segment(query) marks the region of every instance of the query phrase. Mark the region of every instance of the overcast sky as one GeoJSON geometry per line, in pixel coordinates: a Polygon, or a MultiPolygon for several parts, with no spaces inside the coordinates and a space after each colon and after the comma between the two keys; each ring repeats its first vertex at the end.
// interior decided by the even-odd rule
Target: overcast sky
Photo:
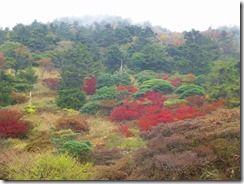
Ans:
{"type": "Polygon", "coordinates": [[[159,25],[172,31],[181,31],[190,30],[193,28],[199,30],[205,30],[209,27],[215,28],[219,26],[228,25],[226,26],[240,25],[240,1],[236,0],[0,0],[0,4],[1,8],[0,13],[0,27],[4,28],[7,27],[13,27],[18,23],[29,24],[34,21],[34,19],[43,23],[50,22],[57,18],[69,16],[81,17],[85,15],[115,15],[120,16],[123,18],[129,18],[134,22],[148,21],[153,25],[159,25]]]}

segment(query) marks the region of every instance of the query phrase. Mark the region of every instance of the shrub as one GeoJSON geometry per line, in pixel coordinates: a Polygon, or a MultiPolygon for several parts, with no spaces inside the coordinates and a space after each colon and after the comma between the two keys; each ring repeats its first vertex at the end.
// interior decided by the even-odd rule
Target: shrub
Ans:
{"type": "Polygon", "coordinates": [[[72,156],[79,158],[85,159],[88,158],[91,153],[92,150],[91,143],[88,141],[81,142],[77,141],[69,141],[65,142],[59,150],[59,152],[64,153],[66,152],[72,156]]]}
{"type": "Polygon", "coordinates": [[[189,89],[183,92],[180,97],[182,99],[189,96],[196,96],[196,95],[200,96],[204,96],[205,95],[203,90],[196,88],[191,88],[193,89],[189,89]]]}
{"type": "Polygon", "coordinates": [[[103,100],[116,99],[117,96],[118,98],[118,93],[116,93],[116,89],[115,86],[110,86],[112,87],[104,87],[100,89],[99,88],[96,92],[96,94],[94,94],[91,98],[92,102],[93,101],[103,100]]]}
{"type": "Polygon", "coordinates": [[[11,94],[12,104],[19,104],[27,102],[29,98],[28,97],[26,94],[22,93],[13,93],[11,94]]]}
{"type": "Polygon", "coordinates": [[[181,81],[182,82],[180,78],[177,77],[170,80],[171,85],[175,87],[179,87],[181,85],[181,81]]]}
{"type": "Polygon", "coordinates": [[[116,86],[121,85],[129,85],[133,84],[131,82],[130,75],[128,73],[124,72],[123,73],[117,72],[119,73],[116,73],[113,75],[115,83],[116,86]]]}
{"type": "Polygon", "coordinates": [[[26,136],[27,133],[29,129],[29,127],[28,123],[20,119],[24,116],[24,113],[15,110],[5,109],[1,109],[0,112],[0,137],[10,137],[14,138],[17,137],[21,137],[26,136]]]}
{"type": "Polygon", "coordinates": [[[15,83],[13,87],[17,90],[15,91],[22,92],[27,91],[32,89],[32,85],[27,83],[16,83],[16,85],[15,83]]]}
{"type": "Polygon", "coordinates": [[[64,108],[71,108],[77,110],[79,110],[85,103],[85,95],[83,91],[80,90],[82,89],[76,88],[70,88],[72,89],[67,89],[59,90],[58,92],[58,96],[56,100],[56,103],[59,107],[64,108]]]}
{"type": "Polygon", "coordinates": [[[127,91],[131,93],[135,93],[139,90],[137,88],[133,86],[130,86],[126,85],[128,86],[124,85],[120,85],[116,87],[116,91],[118,92],[119,91],[127,91]]]}
{"type": "Polygon", "coordinates": [[[175,91],[176,94],[181,94],[188,90],[193,89],[199,89],[200,91],[204,91],[204,89],[200,86],[192,84],[193,85],[183,85],[177,88],[175,91]]]}
{"type": "Polygon", "coordinates": [[[155,79],[156,76],[154,71],[149,70],[145,70],[135,75],[135,77],[139,84],[141,84],[145,81],[152,79],[155,79]]]}
{"type": "Polygon", "coordinates": [[[168,109],[164,108],[166,109],[163,109],[159,112],[158,113],[148,114],[141,117],[137,122],[141,131],[146,131],[150,128],[148,127],[154,126],[160,123],[169,123],[173,121],[174,119],[172,112],[168,109]]]}
{"type": "Polygon", "coordinates": [[[187,102],[186,101],[186,99],[173,99],[175,100],[166,101],[165,100],[164,105],[168,107],[173,106],[187,102]]]}
{"type": "Polygon", "coordinates": [[[52,133],[51,135],[51,139],[55,146],[55,147],[60,148],[61,148],[64,143],[66,142],[75,140],[78,136],[79,135],[78,133],[74,133],[71,129],[66,129],[68,130],[60,130],[52,133]]]}
{"type": "Polygon", "coordinates": [[[90,114],[97,114],[99,111],[99,102],[97,101],[91,101],[87,103],[80,109],[80,112],[90,114]]]}
{"type": "Polygon", "coordinates": [[[161,79],[150,79],[152,80],[148,80],[144,82],[139,86],[140,90],[146,90],[146,92],[151,91],[161,92],[165,94],[168,94],[174,91],[174,87],[168,82],[161,79]]]}
{"type": "Polygon", "coordinates": [[[50,132],[46,131],[37,131],[33,132],[31,132],[33,133],[29,136],[27,144],[25,148],[28,152],[40,152],[46,150],[51,149],[53,146],[50,135],[50,132]]]}
{"type": "Polygon", "coordinates": [[[87,180],[91,179],[92,174],[94,170],[91,163],[87,163],[82,166],[76,159],[71,157],[67,154],[55,155],[48,153],[43,154],[30,154],[15,158],[15,159],[8,164],[8,169],[9,173],[8,178],[10,180],[87,180]]]}
{"type": "Polygon", "coordinates": [[[123,141],[120,146],[120,148],[124,148],[129,149],[127,148],[133,149],[137,149],[142,147],[146,144],[145,143],[141,138],[135,137],[128,137],[130,138],[123,139],[123,141]]]}
{"type": "Polygon", "coordinates": [[[96,77],[88,77],[90,78],[86,78],[85,81],[85,88],[82,90],[88,94],[93,95],[96,91],[96,81],[97,81],[96,77]]]}
{"type": "Polygon", "coordinates": [[[123,121],[128,120],[138,119],[140,115],[140,114],[132,109],[128,108],[125,106],[119,106],[121,107],[117,107],[113,109],[110,115],[110,120],[112,121],[119,122],[123,121]]]}
{"type": "Polygon", "coordinates": [[[143,95],[143,97],[139,99],[139,100],[143,102],[146,101],[148,102],[148,100],[150,104],[163,105],[165,100],[165,98],[162,94],[162,93],[157,92],[153,91],[150,91],[143,95]]]}
{"type": "Polygon", "coordinates": [[[43,79],[42,80],[43,84],[47,86],[49,89],[53,90],[57,90],[58,88],[59,83],[59,79],[57,78],[45,78],[43,79]]]}
{"type": "Polygon", "coordinates": [[[10,96],[13,90],[9,83],[2,81],[0,83],[0,107],[4,107],[10,105],[12,102],[11,96],[10,96]]]}
{"type": "Polygon", "coordinates": [[[122,135],[126,137],[130,137],[132,134],[129,129],[129,126],[127,125],[122,125],[118,127],[118,129],[121,133],[122,135]]]}
{"type": "Polygon", "coordinates": [[[204,115],[204,113],[198,112],[192,107],[180,107],[176,109],[175,109],[174,113],[174,117],[179,120],[188,119],[188,118],[191,119],[197,117],[195,116],[199,116],[204,115]]]}
{"type": "Polygon", "coordinates": [[[29,114],[35,113],[36,111],[36,107],[31,105],[28,105],[25,109],[25,111],[29,114]]]}
{"type": "Polygon", "coordinates": [[[57,120],[56,124],[56,128],[57,130],[70,129],[74,132],[77,133],[84,133],[88,131],[89,131],[89,127],[87,123],[86,119],[78,115],[75,115],[71,116],[63,117],[57,120]]]}
{"type": "Polygon", "coordinates": [[[186,83],[194,83],[196,79],[196,76],[193,74],[187,74],[183,77],[182,81],[186,83]]]}
{"type": "Polygon", "coordinates": [[[105,87],[110,87],[115,85],[115,80],[111,74],[106,74],[108,73],[99,75],[97,80],[96,87],[98,89],[105,87]]]}

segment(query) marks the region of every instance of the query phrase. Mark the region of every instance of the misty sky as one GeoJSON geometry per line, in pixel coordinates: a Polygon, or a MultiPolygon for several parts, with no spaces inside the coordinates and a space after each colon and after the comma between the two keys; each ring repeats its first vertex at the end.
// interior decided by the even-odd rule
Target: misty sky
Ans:
{"type": "Polygon", "coordinates": [[[70,16],[80,17],[87,15],[113,15],[120,16],[123,18],[130,18],[133,23],[139,22],[148,21],[154,26],[159,25],[172,31],[188,31],[193,28],[199,30],[205,30],[209,27],[215,28],[219,26],[228,25],[226,26],[240,25],[240,1],[236,0],[0,0],[1,11],[0,12],[0,27],[4,28],[7,27],[13,27],[18,23],[29,24],[34,21],[34,19],[43,23],[50,22],[57,18],[70,16]]]}

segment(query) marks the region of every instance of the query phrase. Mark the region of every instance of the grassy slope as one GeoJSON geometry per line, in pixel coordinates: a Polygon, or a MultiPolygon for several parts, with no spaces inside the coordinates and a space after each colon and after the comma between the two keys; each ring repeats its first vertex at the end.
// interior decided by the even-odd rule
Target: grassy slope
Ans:
{"type": "MultiPolygon", "coordinates": [[[[145,170],[154,170],[148,166],[153,162],[155,162],[156,157],[146,157],[152,146],[150,137],[145,139],[149,142],[146,147],[144,142],[137,138],[139,137],[125,138],[113,131],[117,126],[109,121],[106,117],[96,116],[86,116],[90,127],[89,134],[77,137],[80,140],[88,140],[94,145],[94,154],[96,158],[102,162],[94,162],[100,165],[110,165],[108,166],[97,166],[98,172],[94,179],[158,179],[178,179],[174,175],[163,176],[164,171],[159,169],[149,176],[141,171],[144,167],[145,170]],[[135,167],[132,170],[128,169],[130,165],[135,167]],[[138,155],[141,155],[140,160],[137,159],[138,155]],[[133,149],[142,147],[142,150],[133,149]]],[[[203,145],[211,147],[215,140],[224,142],[223,144],[217,142],[221,148],[230,144],[231,138],[240,136],[240,122],[236,114],[229,110],[223,110],[223,109],[209,115],[193,120],[187,120],[169,125],[172,132],[178,135],[182,135],[186,138],[191,140],[194,144],[203,145]]],[[[26,115],[25,119],[31,122],[35,131],[51,132],[57,119],[61,117],[73,114],[80,114],[77,112],[71,113],[58,108],[55,104],[56,93],[50,90],[42,84],[41,80],[37,81],[32,92],[32,105],[37,106],[37,113],[26,115]]],[[[3,164],[11,160],[11,155],[15,155],[20,153],[24,154],[26,152],[25,147],[29,140],[9,139],[11,145],[10,149],[2,149],[0,152],[3,164]]],[[[226,165],[227,173],[236,172],[229,177],[219,169],[217,175],[212,168],[212,170],[205,169],[206,171],[202,171],[201,175],[196,175],[190,179],[225,179],[238,178],[238,165],[228,167],[226,165]]],[[[47,77],[55,78],[60,76],[56,71],[52,73],[45,73],[44,77],[49,78],[47,77]]],[[[24,110],[28,103],[15,105],[10,107],[17,109],[24,110]]],[[[40,80],[40,68],[36,68],[36,73],[40,80]]],[[[5,169],[1,166],[0,173],[5,169]]],[[[238,142],[235,141],[235,146],[238,146],[238,142]]],[[[228,153],[230,157],[232,157],[231,153],[228,153]]],[[[1,146],[5,146],[3,142],[1,146]]],[[[153,151],[157,152],[157,148],[153,151]]],[[[53,149],[48,150],[53,152],[53,149]]],[[[162,156],[160,154],[155,155],[162,156]]],[[[223,154],[222,152],[218,154],[223,154]]]]}

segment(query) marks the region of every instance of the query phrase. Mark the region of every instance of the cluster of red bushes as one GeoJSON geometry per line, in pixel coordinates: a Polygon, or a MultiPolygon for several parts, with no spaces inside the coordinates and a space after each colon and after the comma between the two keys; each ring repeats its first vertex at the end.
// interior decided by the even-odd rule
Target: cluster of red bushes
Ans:
{"type": "MultiPolygon", "coordinates": [[[[186,119],[192,119],[198,116],[202,116],[224,105],[223,99],[221,99],[217,102],[211,103],[206,103],[203,97],[187,97],[187,103],[182,103],[178,105],[174,106],[174,108],[168,108],[164,106],[165,97],[160,93],[152,91],[147,93],[141,98],[136,101],[131,101],[127,99],[124,102],[122,106],[114,108],[110,115],[110,120],[116,122],[131,120],[136,120],[135,123],[137,123],[141,131],[148,130],[149,127],[157,125],[159,123],[170,123],[174,121],[186,119]]],[[[121,127],[121,131],[125,136],[126,129],[125,127],[121,127]]]]}
{"type": "Polygon", "coordinates": [[[18,110],[1,109],[0,112],[0,137],[4,137],[2,138],[8,137],[12,137],[12,138],[24,136],[28,133],[27,132],[29,129],[28,123],[20,119],[24,116],[24,113],[22,112],[16,111],[18,110]]]}
{"type": "Polygon", "coordinates": [[[56,90],[58,89],[59,79],[57,78],[46,78],[42,79],[43,82],[49,89],[56,90]]]}

